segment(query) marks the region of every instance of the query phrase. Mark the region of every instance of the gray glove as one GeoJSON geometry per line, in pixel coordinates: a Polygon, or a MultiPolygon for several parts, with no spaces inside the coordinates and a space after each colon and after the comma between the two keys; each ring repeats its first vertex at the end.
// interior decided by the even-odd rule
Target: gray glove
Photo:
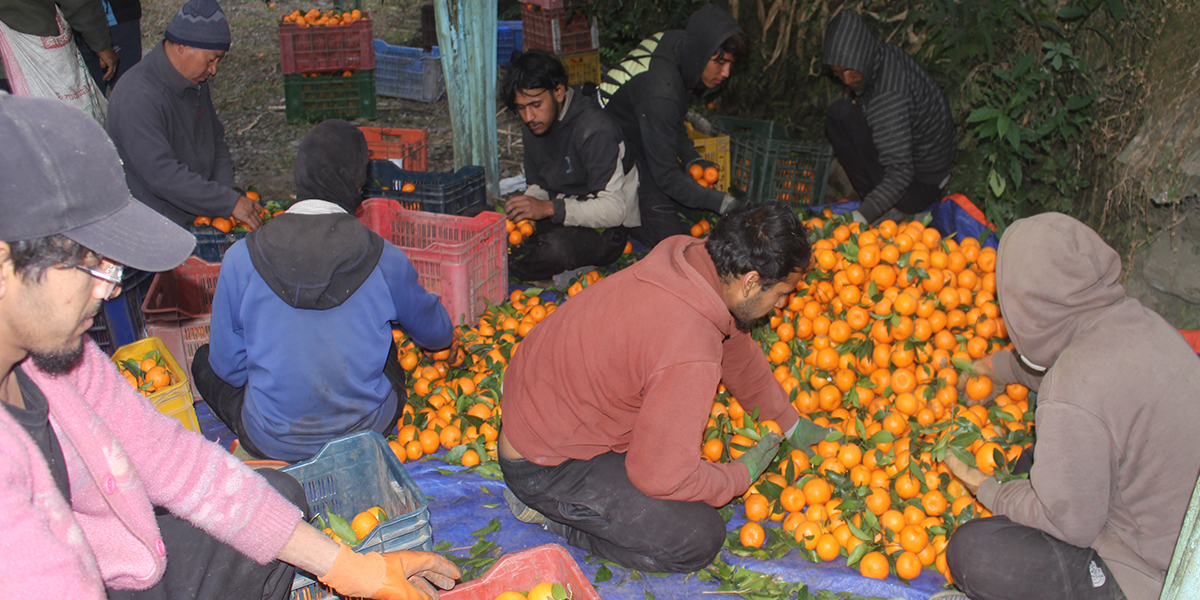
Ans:
{"type": "Polygon", "coordinates": [[[743,463],[748,467],[752,481],[757,480],[770,464],[783,438],[777,434],[769,432],[756,444],[735,460],[743,463]]]}
{"type": "Polygon", "coordinates": [[[731,210],[741,204],[739,200],[728,194],[725,194],[718,212],[722,215],[726,214],[731,210]]]}
{"type": "Polygon", "coordinates": [[[865,217],[862,213],[855,209],[852,213],[853,221],[862,224],[869,224],[865,217]]]}
{"type": "Polygon", "coordinates": [[[793,449],[798,449],[803,451],[811,457],[814,453],[809,447],[823,440],[833,430],[817,425],[807,418],[801,416],[796,423],[786,434],[789,443],[793,449]]]}

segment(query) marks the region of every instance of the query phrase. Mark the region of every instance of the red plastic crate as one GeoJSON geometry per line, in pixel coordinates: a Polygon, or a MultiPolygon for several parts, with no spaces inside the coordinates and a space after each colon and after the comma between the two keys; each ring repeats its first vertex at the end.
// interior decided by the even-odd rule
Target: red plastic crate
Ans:
{"type": "Polygon", "coordinates": [[[472,218],[404,209],[395,201],[375,197],[364,202],[357,213],[360,221],[389,241],[402,249],[418,273],[420,284],[427,290],[439,296],[454,324],[471,323],[486,310],[488,301],[499,304],[507,295],[508,276],[507,263],[507,235],[504,215],[487,210],[472,218]]]}
{"type": "Polygon", "coordinates": [[[400,161],[399,168],[409,171],[425,171],[427,167],[427,131],[418,129],[384,128],[363,126],[358,128],[364,133],[368,146],[370,160],[388,160],[393,162],[400,161]]]}
{"type": "Polygon", "coordinates": [[[346,25],[301,27],[291,22],[280,21],[279,26],[280,55],[283,74],[368,70],[375,68],[375,61],[371,18],[363,18],[346,25]]]}
{"type": "Polygon", "coordinates": [[[587,52],[599,49],[598,23],[595,17],[589,18],[581,12],[577,12],[568,20],[568,8],[546,8],[533,4],[522,4],[523,42],[525,49],[541,49],[560,55],[587,52]]]}
{"type": "Polygon", "coordinates": [[[547,544],[502,556],[481,578],[458,585],[451,590],[439,593],[442,600],[491,600],[504,591],[527,592],[539,583],[546,582],[558,583],[567,589],[568,596],[573,600],[600,600],[600,596],[582,572],[578,565],[565,548],[556,544],[547,544]]]}
{"type": "Polygon", "coordinates": [[[221,264],[206,262],[193,255],[175,269],[156,274],[141,304],[141,308],[147,322],[175,321],[207,316],[211,314],[213,298],[221,264]]]}

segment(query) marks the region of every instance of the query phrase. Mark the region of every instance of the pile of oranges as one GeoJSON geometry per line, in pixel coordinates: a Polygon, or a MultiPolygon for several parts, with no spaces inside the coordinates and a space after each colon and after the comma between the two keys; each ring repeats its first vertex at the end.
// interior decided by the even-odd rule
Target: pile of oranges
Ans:
{"type": "MultiPolygon", "coordinates": [[[[210,226],[224,233],[237,232],[246,232],[250,230],[249,226],[231,215],[226,217],[220,217],[198,216],[193,221],[193,227],[210,226]]],[[[269,201],[260,210],[260,218],[264,224],[274,217],[284,212],[284,207],[278,201],[269,201]]],[[[244,193],[247,197],[256,202],[260,202],[260,194],[253,189],[244,193]]]]}
{"type": "Polygon", "coordinates": [[[692,164],[688,170],[691,177],[700,185],[707,188],[711,187],[719,181],[720,177],[720,172],[718,168],[714,166],[705,167],[698,164],[692,164]]]}
{"type": "Polygon", "coordinates": [[[353,547],[361,544],[378,525],[388,520],[388,514],[379,506],[374,506],[358,513],[352,520],[347,521],[339,515],[329,512],[329,524],[325,523],[323,517],[317,515],[317,524],[327,536],[336,541],[353,547]]]}
{"type": "MultiPolygon", "coordinates": [[[[781,310],[776,309],[754,334],[797,411],[835,432],[809,449],[790,448],[785,442],[771,467],[741,498],[746,523],[738,528],[733,550],[752,553],[785,545],[813,561],[844,560],[866,577],[912,579],[931,566],[950,579],[944,556],[947,542],[957,524],[990,514],[944,466],[947,452],[1005,479],[1023,448],[1032,441],[1032,394],[1021,384],[1007,385],[993,400],[993,382],[970,372],[971,361],[1007,346],[1006,331],[995,298],[995,250],[974,239],[947,239],[918,222],[885,222],[869,228],[828,212],[805,222],[815,236],[812,267],[781,310]]],[[[410,375],[409,403],[392,446],[400,460],[414,460],[445,447],[447,462],[486,468],[494,461],[503,368],[526,334],[557,307],[517,290],[505,303],[489,308],[476,325],[457,328],[458,352],[426,357],[399,331],[400,363],[410,375]]],[[[736,458],[768,430],[779,432],[779,425],[747,413],[723,386],[718,386],[701,448],[704,459],[722,463],[736,458]]],[[[566,294],[572,298],[603,276],[594,271],[578,277],[566,294]]]]}
{"type": "Polygon", "coordinates": [[[564,586],[558,583],[552,582],[540,582],[526,593],[515,591],[505,591],[496,596],[493,600],[553,600],[559,598],[571,598],[564,586]]]}
{"type": "Polygon", "coordinates": [[[162,354],[155,350],[147,353],[141,360],[133,358],[116,362],[119,371],[131,385],[135,388],[144,396],[148,397],[159,391],[168,387],[173,383],[172,373],[168,369],[162,354]]]}
{"type": "Polygon", "coordinates": [[[283,22],[294,23],[300,27],[321,26],[335,26],[348,25],[360,19],[370,18],[359,9],[344,12],[334,9],[322,12],[315,7],[306,12],[297,9],[281,18],[283,22]]]}
{"type": "Polygon", "coordinates": [[[534,225],[530,220],[526,219],[515,222],[506,218],[506,230],[508,233],[509,246],[518,246],[522,244],[526,238],[534,234],[534,225]]]}

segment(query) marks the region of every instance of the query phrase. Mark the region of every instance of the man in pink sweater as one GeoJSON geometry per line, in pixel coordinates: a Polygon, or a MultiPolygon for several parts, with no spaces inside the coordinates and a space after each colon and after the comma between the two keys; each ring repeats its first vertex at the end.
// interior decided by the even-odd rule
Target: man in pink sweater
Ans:
{"type": "Polygon", "coordinates": [[[289,595],[293,570],[301,567],[344,596],[413,600],[437,598],[431,583],[448,588],[459,575],[453,564],[429,552],[357,553],[330,540],[303,520],[304,494],[295,480],[280,472],[254,473],[222,449],[159,412],[121,377],[108,357],[84,336],[103,300],[119,295],[123,265],[158,272],[180,265],[195,244],[190,234],[130,197],[117,153],[101,128],[81,112],[53,100],[14,97],[0,92],[0,277],[0,511],[9,525],[8,542],[0,546],[0,577],[7,595],[16,598],[78,599],[283,598],[289,595]]]}
{"type": "Polygon", "coordinates": [[[502,429],[499,439],[500,464],[509,489],[506,497],[518,518],[564,536],[569,543],[630,568],[653,572],[693,572],[710,564],[725,540],[725,524],[716,509],[744,492],[773,459],[781,437],[770,433],[737,461],[726,464],[704,462],[699,451],[717,386],[723,382],[749,412],[758,409],[760,418],[775,420],[788,434],[793,447],[805,448],[824,437],[825,430],[800,417],[772,374],[761,347],[748,335],[756,320],[784,304],[808,268],[811,251],[805,227],[793,211],[779,202],[736,209],[720,219],[706,242],[679,235],[662,241],[644,260],[597,283],[565,303],[525,338],[505,372],[502,429]]]}

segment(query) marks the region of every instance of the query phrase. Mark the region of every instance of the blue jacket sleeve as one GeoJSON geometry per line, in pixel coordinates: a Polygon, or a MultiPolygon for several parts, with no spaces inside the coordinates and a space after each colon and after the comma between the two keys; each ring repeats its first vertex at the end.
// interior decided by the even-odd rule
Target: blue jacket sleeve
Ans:
{"type": "Polygon", "coordinates": [[[250,272],[253,268],[244,240],[239,240],[226,252],[219,274],[214,296],[210,326],[210,349],[209,360],[215,374],[227,383],[235,387],[245,386],[248,378],[248,361],[244,327],[240,307],[249,279],[250,272]]]}
{"type": "Polygon", "coordinates": [[[437,296],[424,289],[419,283],[417,271],[401,250],[391,243],[387,243],[378,264],[388,285],[397,313],[397,320],[401,328],[422,348],[436,350],[447,348],[453,340],[453,324],[447,312],[437,296]]]}

